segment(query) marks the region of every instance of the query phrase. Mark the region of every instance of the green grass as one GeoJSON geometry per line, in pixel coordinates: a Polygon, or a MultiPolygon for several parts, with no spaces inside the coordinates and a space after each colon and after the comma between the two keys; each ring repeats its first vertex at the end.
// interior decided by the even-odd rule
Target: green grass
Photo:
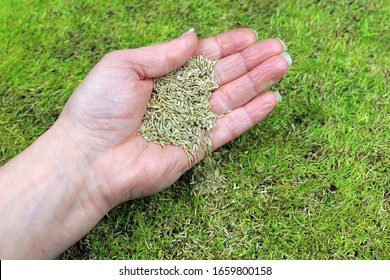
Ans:
{"type": "Polygon", "coordinates": [[[193,26],[201,38],[238,27],[250,27],[257,30],[260,38],[279,37],[285,41],[294,60],[289,74],[273,88],[284,92],[284,99],[267,119],[236,140],[227,145],[185,175],[164,193],[122,204],[114,209],[84,238],[62,255],[61,259],[85,258],[100,259],[378,259],[390,259],[389,120],[389,26],[387,21],[390,14],[388,1],[227,1],[187,1],[179,5],[174,1],[21,1],[3,0],[0,9],[0,142],[0,163],[4,163],[27,147],[55,121],[68,97],[102,55],[112,50],[143,46],[171,39],[193,26]]]}

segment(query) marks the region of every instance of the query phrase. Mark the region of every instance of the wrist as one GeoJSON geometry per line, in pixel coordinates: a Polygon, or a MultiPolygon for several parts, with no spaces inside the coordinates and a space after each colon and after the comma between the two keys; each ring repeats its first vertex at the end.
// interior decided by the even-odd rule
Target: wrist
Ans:
{"type": "MultiPolygon", "coordinates": [[[[106,181],[104,175],[95,170],[94,165],[95,161],[99,158],[99,152],[92,149],[90,144],[83,138],[82,134],[77,132],[72,124],[68,124],[66,120],[60,118],[45,134],[40,137],[41,145],[47,147],[53,166],[55,166],[57,173],[62,177],[64,181],[69,181],[69,185],[74,189],[74,193],[82,196],[85,200],[85,206],[102,216],[106,214],[115,205],[112,200],[104,191],[106,188],[106,181]]],[[[41,149],[45,149],[43,146],[41,149]]]]}
{"type": "Polygon", "coordinates": [[[0,232],[0,258],[6,259],[31,258],[53,258],[65,250],[90,231],[96,224],[111,208],[111,203],[102,194],[100,190],[104,181],[93,172],[90,163],[94,156],[82,143],[71,137],[63,123],[58,122],[24,151],[0,168],[0,218],[2,225],[0,232]]]}

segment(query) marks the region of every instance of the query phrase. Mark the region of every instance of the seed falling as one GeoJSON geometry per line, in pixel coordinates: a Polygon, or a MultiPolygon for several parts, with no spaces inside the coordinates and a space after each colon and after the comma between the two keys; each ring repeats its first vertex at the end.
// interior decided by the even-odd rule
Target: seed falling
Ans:
{"type": "Polygon", "coordinates": [[[206,154],[211,152],[211,142],[209,132],[214,125],[218,115],[214,114],[211,110],[208,100],[211,95],[212,91],[219,87],[214,80],[213,66],[217,63],[201,55],[192,57],[181,67],[162,77],[154,79],[154,86],[142,124],[139,130],[139,135],[142,135],[146,140],[158,143],[163,147],[170,144],[180,146],[187,154],[190,164],[197,162],[197,155],[200,151],[205,150],[206,154]]]}

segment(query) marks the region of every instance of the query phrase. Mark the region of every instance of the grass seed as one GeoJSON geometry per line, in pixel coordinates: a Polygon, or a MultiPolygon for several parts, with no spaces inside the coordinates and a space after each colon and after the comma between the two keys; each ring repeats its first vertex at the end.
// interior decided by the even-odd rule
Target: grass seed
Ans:
{"type": "Polygon", "coordinates": [[[163,147],[166,145],[177,145],[184,149],[191,165],[197,161],[197,154],[204,149],[208,155],[211,151],[211,143],[209,132],[214,125],[218,116],[212,112],[208,101],[212,93],[218,86],[214,80],[213,66],[216,62],[201,55],[192,57],[181,67],[162,77],[154,79],[154,85],[153,89],[142,124],[139,130],[139,135],[142,135],[146,140],[158,143],[163,147]]]}

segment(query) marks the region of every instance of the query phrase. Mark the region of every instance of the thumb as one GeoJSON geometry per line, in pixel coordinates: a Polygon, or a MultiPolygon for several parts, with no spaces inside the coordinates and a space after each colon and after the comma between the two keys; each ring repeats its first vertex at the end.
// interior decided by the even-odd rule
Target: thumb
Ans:
{"type": "Polygon", "coordinates": [[[130,66],[138,75],[140,79],[151,78],[162,76],[170,72],[184,64],[193,54],[198,44],[198,40],[193,28],[192,28],[179,37],[168,42],[165,42],[150,46],[127,50],[129,54],[125,56],[129,59],[130,66]]]}

